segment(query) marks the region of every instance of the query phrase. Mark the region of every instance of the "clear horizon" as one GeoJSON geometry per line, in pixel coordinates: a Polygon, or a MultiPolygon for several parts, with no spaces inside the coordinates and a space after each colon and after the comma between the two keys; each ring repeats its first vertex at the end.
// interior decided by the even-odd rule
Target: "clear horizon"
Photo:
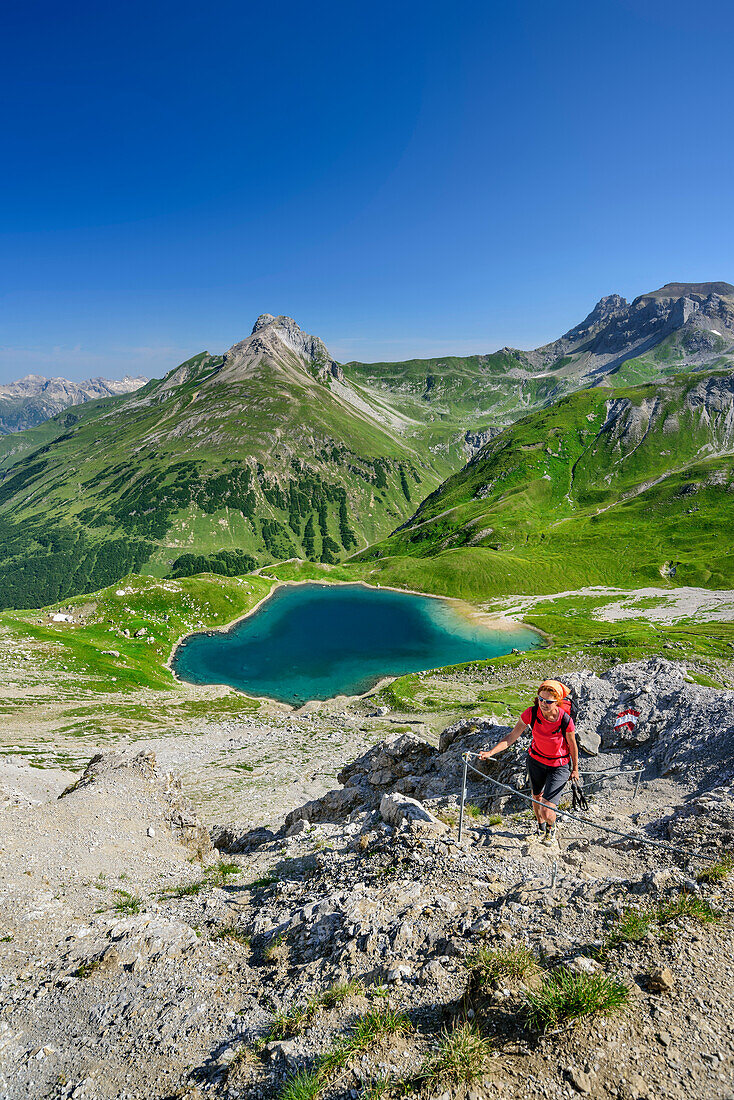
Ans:
{"type": "Polygon", "coordinates": [[[258,313],[284,313],[323,339],[337,360],[379,361],[492,352],[505,345],[527,349],[546,343],[578,323],[605,294],[635,297],[669,282],[734,281],[729,114],[734,78],[727,45],[734,31],[734,8],[715,0],[697,23],[681,0],[614,0],[604,5],[534,0],[518,5],[425,2],[352,8],[328,0],[314,9],[278,0],[266,11],[225,1],[211,14],[190,3],[78,5],[71,11],[34,0],[8,13],[2,49],[7,169],[2,178],[0,383],[35,374],[72,380],[142,374],[156,378],[200,350],[222,351],[248,334],[258,313]]]}

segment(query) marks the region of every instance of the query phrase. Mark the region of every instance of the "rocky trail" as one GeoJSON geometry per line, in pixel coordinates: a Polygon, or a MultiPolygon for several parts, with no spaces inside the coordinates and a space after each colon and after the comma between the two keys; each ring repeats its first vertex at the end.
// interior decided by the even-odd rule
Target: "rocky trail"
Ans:
{"type": "MultiPolygon", "coordinates": [[[[568,677],[580,701],[579,728],[592,820],[630,835],[621,839],[566,818],[550,846],[534,837],[525,802],[476,776],[469,780],[467,826],[461,844],[457,832],[463,754],[490,745],[507,730],[490,718],[467,719],[445,729],[436,746],[409,732],[396,732],[361,753],[334,716],[334,753],[347,760],[332,791],[317,781],[272,798],[225,799],[230,818],[206,825],[169,768],[183,750],[177,739],[98,755],[81,775],[39,771],[10,758],[1,765],[4,791],[0,845],[0,1097],[90,1100],[256,1100],[371,1100],[404,1096],[476,1099],[590,1096],[617,1100],[734,1097],[734,877],[725,877],[727,853],[734,851],[734,693],[689,683],[681,665],[659,659],[568,677]],[[603,1007],[575,1018],[532,1015],[533,998],[546,1008],[564,981],[578,1008],[603,1007]],[[638,794],[629,775],[593,783],[594,773],[619,766],[644,768],[638,794]],[[620,707],[632,705],[641,713],[634,731],[614,725],[620,707]],[[681,856],[647,846],[646,840],[667,841],[690,854],[681,856]],[[700,878],[707,865],[695,853],[720,862],[722,871],[700,878]],[[615,992],[623,1002],[615,1012],[603,998],[615,992]]],[[[487,768],[487,775],[518,789],[523,783],[523,746],[520,742],[487,768]]],[[[229,722],[227,736],[246,745],[251,727],[229,722]]]]}

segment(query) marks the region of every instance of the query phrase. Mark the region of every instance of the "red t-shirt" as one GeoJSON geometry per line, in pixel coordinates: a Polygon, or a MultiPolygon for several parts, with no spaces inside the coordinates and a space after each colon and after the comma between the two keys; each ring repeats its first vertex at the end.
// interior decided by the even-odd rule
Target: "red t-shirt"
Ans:
{"type": "MultiPolygon", "coordinates": [[[[545,720],[542,712],[542,708],[538,707],[538,717],[532,732],[532,738],[529,755],[538,762],[553,767],[568,764],[570,760],[567,743],[561,729],[562,713],[562,709],[554,720],[545,720]]],[[[529,726],[532,719],[532,707],[525,710],[521,715],[521,720],[529,726]]],[[[567,730],[572,733],[575,729],[574,721],[569,717],[567,730]]]]}

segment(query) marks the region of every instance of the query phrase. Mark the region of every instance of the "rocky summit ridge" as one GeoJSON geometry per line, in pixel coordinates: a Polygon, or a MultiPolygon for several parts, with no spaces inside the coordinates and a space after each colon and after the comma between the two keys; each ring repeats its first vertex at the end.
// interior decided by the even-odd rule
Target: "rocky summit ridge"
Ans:
{"type": "MultiPolygon", "coordinates": [[[[201,1100],[209,1094],[228,1100],[369,1100],[409,1095],[447,1100],[525,1100],[529,1089],[550,1100],[586,1095],[604,1100],[727,1100],[734,1066],[732,882],[725,875],[703,874],[734,845],[734,693],[691,683],[683,666],[657,658],[618,666],[605,674],[575,673],[590,823],[566,818],[551,846],[534,839],[523,801],[473,775],[462,842],[456,834],[463,754],[496,741],[509,728],[490,716],[463,719],[445,730],[437,747],[400,731],[345,765],[336,790],[301,807],[274,806],[271,828],[221,823],[204,835],[174,776],[160,767],[150,749],[103,754],[60,799],[42,774],[25,776],[22,791],[3,791],[2,959],[0,963],[0,1088],[7,1100],[36,1096],[78,1100],[201,1100]],[[562,989],[577,991],[579,1017],[545,1016],[534,1010],[562,989]],[[615,725],[618,708],[634,705],[641,717],[632,730],[615,725]],[[612,991],[617,1010],[592,1000],[612,991]],[[629,769],[643,768],[637,797],[629,769]],[[645,842],[672,843],[681,855],[645,842]]],[[[522,786],[520,747],[486,768],[516,791],[522,786]]]]}
{"type": "Polygon", "coordinates": [[[705,283],[670,283],[656,291],[637,296],[631,304],[617,293],[602,298],[587,317],[558,340],[531,353],[531,360],[546,365],[564,358],[573,359],[576,370],[582,369],[586,378],[602,377],[628,361],[651,351],[671,337],[680,345],[688,363],[700,362],[718,352],[730,352],[734,343],[734,286],[724,282],[705,283]]]}

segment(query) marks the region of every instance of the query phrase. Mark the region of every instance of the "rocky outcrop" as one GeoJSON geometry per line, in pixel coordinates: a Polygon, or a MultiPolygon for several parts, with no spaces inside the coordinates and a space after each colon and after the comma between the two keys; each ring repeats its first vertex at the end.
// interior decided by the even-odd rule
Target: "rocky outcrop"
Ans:
{"type": "Polygon", "coordinates": [[[531,359],[543,365],[555,365],[566,357],[583,357],[588,376],[607,373],[626,360],[649,351],[669,336],[677,334],[685,358],[695,363],[697,359],[710,357],[713,351],[731,350],[734,345],[734,288],[726,282],[693,284],[668,284],[656,291],[640,296],[630,303],[616,293],[601,299],[587,317],[558,340],[529,354],[531,359]]]}
{"type": "Polygon", "coordinates": [[[332,377],[343,382],[344,376],[341,366],[331,357],[325,344],[320,338],[304,332],[293,318],[282,315],[276,317],[269,314],[261,314],[255,322],[250,337],[233,347],[227,354],[228,375],[239,359],[249,360],[254,355],[273,354],[277,359],[285,349],[296,355],[301,360],[324,382],[332,377]]]}
{"type": "Polygon", "coordinates": [[[109,795],[117,799],[129,797],[132,804],[147,804],[152,814],[156,814],[177,841],[199,855],[207,853],[212,847],[208,831],[199,820],[195,810],[183,793],[180,778],[159,769],[154,752],[144,750],[134,755],[127,752],[100,753],[92,757],[81,777],[61,794],[59,798],[82,797],[86,791],[109,795]]]}
{"type": "MultiPolygon", "coordinates": [[[[683,666],[658,658],[618,666],[601,677],[589,671],[571,674],[566,678],[578,701],[577,739],[582,755],[582,772],[586,766],[583,761],[597,755],[602,747],[609,752],[637,751],[637,759],[655,774],[672,775],[685,773],[686,781],[703,786],[734,775],[734,693],[700,686],[687,680],[683,666]],[[617,720],[631,709],[636,714],[627,726],[617,720]]],[[[498,724],[494,716],[461,720],[442,731],[437,749],[410,733],[401,733],[380,742],[343,769],[337,777],[343,786],[291,812],[286,819],[286,827],[300,820],[312,822],[343,822],[356,812],[382,810],[386,794],[406,796],[424,803],[456,796],[461,787],[464,753],[477,753],[497,742],[511,727],[498,724]]],[[[503,808],[511,797],[482,780],[484,774],[520,791],[526,786],[525,759],[527,744],[525,737],[490,762],[472,758],[468,778],[469,800],[485,807],[503,808]]]]}
{"type": "Polygon", "coordinates": [[[418,801],[405,795],[396,792],[383,794],[380,803],[380,815],[387,824],[397,827],[410,824],[414,831],[424,832],[443,833],[447,831],[447,825],[430,812],[418,801]]]}
{"type": "Polygon", "coordinates": [[[69,947],[62,957],[70,968],[90,972],[100,967],[104,970],[127,968],[136,972],[165,959],[175,959],[194,950],[199,942],[194,931],[187,923],[146,913],[122,918],[101,917],[89,925],[77,928],[67,942],[69,947]]]}

